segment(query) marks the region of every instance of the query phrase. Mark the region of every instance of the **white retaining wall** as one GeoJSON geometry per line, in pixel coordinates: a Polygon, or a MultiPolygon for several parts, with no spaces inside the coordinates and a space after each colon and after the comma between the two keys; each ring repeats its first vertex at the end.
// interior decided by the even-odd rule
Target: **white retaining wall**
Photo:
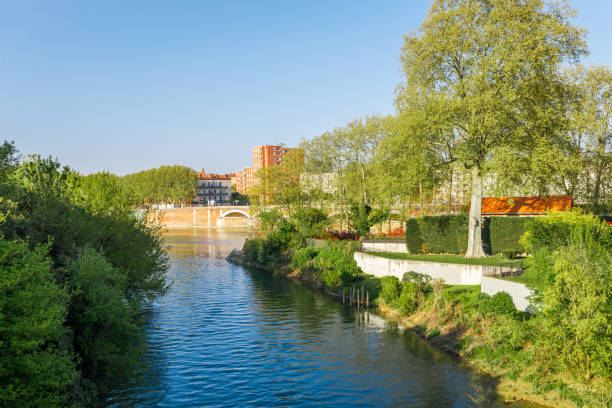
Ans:
{"type": "Polygon", "coordinates": [[[530,304],[527,297],[531,295],[531,291],[524,284],[520,283],[492,277],[483,276],[481,283],[481,292],[492,296],[499,292],[507,292],[512,298],[516,309],[522,311],[530,311],[529,308],[530,304]]]}
{"type": "Polygon", "coordinates": [[[362,248],[366,251],[388,252],[399,253],[408,253],[405,241],[395,241],[365,242],[365,240],[362,244],[362,248]]]}
{"type": "Polygon", "coordinates": [[[401,260],[392,259],[376,256],[361,252],[355,252],[354,257],[358,265],[365,273],[373,275],[377,277],[390,276],[395,276],[401,280],[404,273],[411,271],[431,276],[434,279],[442,279],[446,284],[455,285],[480,285],[483,274],[483,267],[479,265],[473,265],[442,263],[401,260]]]}

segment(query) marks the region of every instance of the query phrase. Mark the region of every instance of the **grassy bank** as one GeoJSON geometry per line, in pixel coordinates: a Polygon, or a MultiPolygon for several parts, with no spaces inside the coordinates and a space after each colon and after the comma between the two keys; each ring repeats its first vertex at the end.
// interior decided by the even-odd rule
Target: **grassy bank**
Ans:
{"type": "Polygon", "coordinates": [[[559,370],[534,345],[537,341],[536,335],[540,330],[541,321],[526,313],[516,311],[509,296],[490,297],[480,293],[480,286],[443,285],[419,274],[407,275],[403,281],[391,277],[379,278],[364,274],[352,263],[353,245],[341,242],[327,242],[320,247],[286,248],[282,253],[272,255],[264,240],[251,240],[245,246],[239,262],[266,269],[278,276],[296,278],[310,286],[334,295],[352,285],[364,287],[370,294],[370,302],[386,317],[401,320],[404,325],[415,330],[433,345],[458,355],[468,364],[500,379],[499,393],[508,400],[521,399],[549,406],[584,407],[610,407],[610,383],[600,377],[582,381],[564,370],[559,370]]]}
{"type": "Polygon", "coordinates": [[[368,251],[368,254],[392,259],[443,263],[449,263],[473,265],[494,266],[498,266],[501,264],[520,264],[521,260],[519,259],[509,260],[498,255],[484,258],[467,258],[461,255],[449,254],[420,254],[396,253],[368,251]]]}

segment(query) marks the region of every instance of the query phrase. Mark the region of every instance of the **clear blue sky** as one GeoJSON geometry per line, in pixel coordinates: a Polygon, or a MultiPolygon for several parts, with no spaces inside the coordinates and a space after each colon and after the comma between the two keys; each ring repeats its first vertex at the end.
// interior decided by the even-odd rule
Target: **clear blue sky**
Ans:
{"type": "MultiPolygon", "coordinates": [[[[56,1],[0,0],[0,139],[14,140],[22,153],[50,155],[85,173],[106,170],[121,174],[166,164],[181,164],[216,172],[231,172],[251,164],[251,145],[285,143],[290,146],[359,117],[393,112],[393,92],[400,79],[398,58],[403,34],[417,29],[431,3],[427,0],[316,1],[312,0],[246,1],[118,1],[56,1]]],[[[575,0],[570,3],[579,11],[578,24],[588,29],[591,53],[586,62],[612,65],[612,23],[612,0],[575,0]]]]}

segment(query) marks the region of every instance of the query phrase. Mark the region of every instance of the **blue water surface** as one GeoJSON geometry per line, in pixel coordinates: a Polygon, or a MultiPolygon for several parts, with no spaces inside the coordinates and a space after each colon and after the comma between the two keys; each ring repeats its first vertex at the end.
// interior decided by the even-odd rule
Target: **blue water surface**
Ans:
{"type": "Polygon", "coordinates": [[[229,264],[224,258],[233,248],[241,247],[246,233],[236,230],[181,229],[168,232],[166,238],[172,263],[167,278],[173,283],[168,294],[148,306],[146,318],[147,368],[143,378],[114,391],[107,404],[112,407],[179,407],[250,406],[273,407],[295,406],[434,407],[504,407],[495,391],[495,380],[463,365],[456,359],[433,348],[413,333],[362,309],[358,310],[289,280],[273,278],[268,273],[229,264]]]}

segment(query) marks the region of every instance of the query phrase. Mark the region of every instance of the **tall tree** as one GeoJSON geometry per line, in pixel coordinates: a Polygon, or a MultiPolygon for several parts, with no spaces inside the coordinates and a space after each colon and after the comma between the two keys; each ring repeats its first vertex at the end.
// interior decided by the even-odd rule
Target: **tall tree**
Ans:
{"type": "Polygon", "coordinates": [[[402,115],[411,115],[418,111],[422,126],[427,132],[427,146],[431,151],[448,152],[448,157],[440,159],[440,164],[461,163],[471,174],[471,198],[467,257],[485,257],[481,239],[481,205],[483,188],[482,173],[497,148],[527,149],[541,141],[557,135],[556,125],[563,115],[564,91],[558,68],[565,62],[574,62],[586,52],[585,31],[569,23],[574,12],[560,3],[541,0],[435,0],[417,34],[406,35],[401,57],[405,80],[398,91],[397,106],[402,115]]]}
{"type": "Polygon", "coordinates": [[[598,206],[602,197],[611,185],[609,184],[612,177],[612,72],[608,66],[592,66],[586,67],[581,65],[566,71],[567,82],[574,90],[578,97],[577,107],[571,111],[569,139],[573,156],[573,163],[582,165],[582,167],[575,170],[574,183],[586,186],[585,197],[594,207],[598,206]],[[582,170],[582,178],[578,173],[582,170]]]}

